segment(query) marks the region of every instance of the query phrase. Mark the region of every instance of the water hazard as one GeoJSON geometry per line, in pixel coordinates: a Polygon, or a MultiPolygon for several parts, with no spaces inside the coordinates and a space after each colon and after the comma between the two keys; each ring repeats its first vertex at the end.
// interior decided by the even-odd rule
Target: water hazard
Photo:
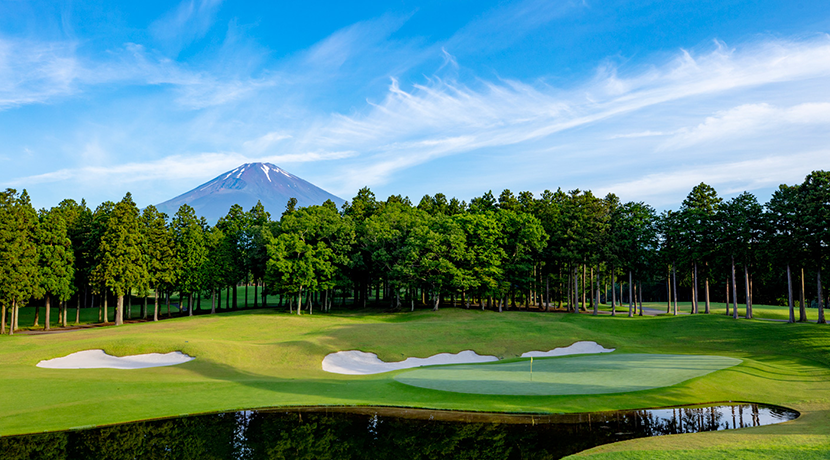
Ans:
{"type": "Polygon", "coordinates": [[[230,412],[133,423],[90,429],[0,438],[0,456],[4,459],[206,459],[262,460],[267,459],[501,459],[556,459],[599,445],[640,437],[732,429],[772,424],[794,419],[799,413],[785,408],[755,404],[726,404],[722,405],[595,413],[551,415],[517,415],[368,407],[324,408],[320,407],[230,412]]]}

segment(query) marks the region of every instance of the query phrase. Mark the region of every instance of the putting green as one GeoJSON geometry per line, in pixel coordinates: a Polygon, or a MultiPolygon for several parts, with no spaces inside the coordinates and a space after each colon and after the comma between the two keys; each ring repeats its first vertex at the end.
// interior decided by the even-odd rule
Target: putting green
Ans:
{"type": "Polygon", "coordinates": [[[573,395],[619,393],[644,390],[674,385],[687,380],[740,364],[740,359],[721,356],[656,354],[603,354],[534,359],[532,378],[529,359],[513,362],[455,365],[418,368],[398,374],[394,378],[399,382],[416,387],[460,393],[507,395],[573,395]]]}

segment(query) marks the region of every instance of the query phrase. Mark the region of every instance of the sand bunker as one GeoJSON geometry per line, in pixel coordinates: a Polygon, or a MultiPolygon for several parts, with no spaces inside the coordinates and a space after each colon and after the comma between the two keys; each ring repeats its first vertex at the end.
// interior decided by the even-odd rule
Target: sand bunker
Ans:
{"type": "Polygon", "coordinates": [[[534,351],[523,353],[520,357],[550,357],[572,355],[583,354],[606,353],[614,352],[614,348],[607,349],[593,341],[578,341],[567,347],[556,348],[546,352],[538,351],[534,351]]]}
{"type": "Polygon", "coordinates": [[[408,358],[404,361],[394,362],[385,362],[379,359],[376,354],[353,350],[351,351],[342,351],[329,354],[323,359],[322,368],[325,372],[354,375],[364,375],[382,373],[402,369],[406,369],[430,365],[455,364],[465,364],[498,361],[496,356],[482,356],[470,350],[466,350],[456,354],[442,353],[425,358],[408,358]]]}
{"type": "Polygon", "coordinates": [[[124,369],[134,369],[177,365],[193,360],[194,358],[178,351],[164,354],[155,353],[117,357],[106,354],[103,350],[97,349],[77,352],[63,357],[40,361],[36,367],[55,369],[86,369],[101,368],[124,369]]]}
{"type": "MultiPolygon", "coordinates": [[[[342,351],[329,354],[323,359],[322,368],[325,372],[353,375],[364,375],[382,373],[396,370],[413,368],[432,365],[459,364],[469,364],[498,361],[497,357],[488,355],[482,356],[470,350],[463,351],[456,354],[445,353],[437,354],[427,358],[408,358],[404,361],[394,362],[385,362],[379,359],[376,354],[353,350],[351,351],[342,351]]],[[[567,347],[557,348],[546,352],[534,351],[524,353],[521,357],[545,357],[600,353],[609,353],[615,349],[607,349],[593,341],[579,341],[567,347]]]]}

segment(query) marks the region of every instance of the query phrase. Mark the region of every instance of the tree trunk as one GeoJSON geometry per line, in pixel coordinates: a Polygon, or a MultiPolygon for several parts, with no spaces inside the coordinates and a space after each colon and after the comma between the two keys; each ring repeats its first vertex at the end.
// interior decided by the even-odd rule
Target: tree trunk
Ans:
{"type": "Polygon", "coordinates": [[[817,280],[818,314],[818,324],[826,324],[824,312],[823,296],[822,292],[821,273],[821,266],[819,265],[817,272],[817,280]]]}
{"type": "Polygon", "coordinates": [[[142,318],[143,320],[147,320],[148,310],[148,294],[145,290],[145,293],[143,297],[142,318]]]}
{"type": "Polygon", "coordinates": [[[99,313],[103,313],[103,317],[102,322],[105,324],[109,323],[108,322],[108,297],[107,293],[106,288],[104,288],[102,296],[103,301],[101,305],[102,311],[99,311],[99,313]]]}
{"type": "Polygon", "coordinates": [[[725,295],[726,303],[726,316],[730,316],[730,285],[729,278],[727,275],[727,281],[725,285],[726,287],[726,297],[725,295]]]}
{"type": "Polygon", "coordinates": [[[117,295],[117,302],[115,318],[115,325],[117,326],[123,324],[123,315],[124,299],[124,295],[117,295]]]}
{"type": "Polygon", "coordinates": [[[582,294],[581,303],[581,311],[587,311],[587,307],[586,303],[587,299],[587,294],[586,283],[587,279],[586,264],[583,263],[582,266],[581,287],[582,294]]]}
{"type": "Polygon", "coordinates": [[[709,273],[708,266],[708,261],[706,264],[706,275],[704,280],[705,288],[705,314],[709,314],[711,312],[710,297],[708,277],[709,273]]]}
{"type": "Polygon", "coordinates": [[[437,292],[435,292],[434,297],[434,302],[433,311],[438,311],[440,300],[440,294],[437,292]]]}
{"type": "Polygon", "coordinates": [[[211,290],[211,314],[215,314],[216,312],[216,290],[212,289],[211,290]]]}
{"type": "Polygon", "coordinates": [[[794,309],[793,294],[790,264],[788,262],[787,267],[788,294],[788,304],[789,312],[788,323],[794,323],[795,321],[794,309]]]}
{"type": "Polygon", "coordinates": [[[545,279],[546,283],[546,291],[545,298],[546,296],[545,307],[545,311],[548,312],[550,308],[550,278],[548,275],[545,279]]]}
{"type": "Polygon", "coordinates": [[[170,291],[168,290],[165,297],[166,299],[166,303],[167,317],[170,318],[171,316],[170,294],[170,291]]]}
{"type": "Polygon", "coordinates": [[[615,266],[612,266],[611,271],[611,290],[612,294],[611,309],[611,315],[615,317],[616,303],[616,289],[615,266]]]}
{"type": "MultiPolygon", "coordinates": [[[[80,323],[80,318],[81,298],[80,291],[79,289],[78,296],[76,310],[76,316],[75,323],[76,325],[80,323]]],[[[84,289],[85,294],[86,293],[86,289],[84,289]]]]}
{"type": "MultiPolygon", "coordinates": [[[[45,310],[44,321],[45,319],[44,330],[50,330],[51,314],[50,315],[51,306],[50,295],[46,293],[45,300],[45,310]]],[[[37,322],[37,319],[34,321],[37,322]]]]}
{"type": "Polygon", "coordinates": [[[801,271],[801,276],[800,280],[801,282],[800,297],[799,318],[799,322],[806,322],[807,320],[806,316],[805,293],[805,285],[804,270],[802,266],[801,271]]]}
{"type": "Polygon", "coordinates": [[[6,334],[6,320],[7,308],[4,303],[4,305],[0,306],[0,310],[2,313],[2,317],[0,317],[0,335],[2,335],[6,334]]]}
{"type": "Polygon", "coordinates": [[[187,304],[188,316],[191,317],[193,316],[194,305],[193,298],[193,294],[189,293],[186,300],[187,304]]]}
{"type": "Polygon", "coordinates": [[[232,300],[231,298],[232,305],[232,309],[235,310],[238,308],[237,293],[237,286],[238,282],[233,284],[232,293],[232,300]]]}
{"type": "Polygon", "coordinates": [[[674,262],[672,265],[672,283],[673,306],[673,315],[678,315],[677,298],[677,291],[676,268],[674,262]]]}
{"type": "Polygon", "coordinates": [[[598,283],[598,279],[597,281],[596,290],[594,290],[595,285],[594,282],[594,270],[592,266],[591,268],[590,275],[592,292],[593,290],[595,294],[596,292],[596,296],[592,295],[591,303],[593,308],[593,314],[594,316],[598,315],[599,292],[598,283]]]}
{"type": "Polygon", "coordinates": [[[298,296],[297,313],[299,315],[301,315],[302,299],[302,285],[299,290],[298,296]]]}
{"type": "Polygon", "coordinates": [[[39,325],[39,311],[40,307],[39,305],[35,305],[35,314],[34,318],[33,327],[38,327],[39,325]]]}
{"type": "MultiPolygon", "coordinates": [[[[13,300],[10,314],[9,335],[11,336],[14,334],[16,318],[16,301],[13,300]]],[[[4,314],[4,318],[5,320],[5,316],[4,314]]]]}
{"type": "Polygon", "coordinates": [[[693,314],[699,314],[699,304],[698,300],[699,296],[698,281],[698,268],[696,260],[694,263],[693,286],[692,307],[691,309],[693,314]]]}
{"type": "Polygon", "coordinates": [[[158,297],[159,292],[157,286],[154,290],[154,308],[153,321],[158,321],[159,306],[158,297]]]}
{"type": "Polygon", "coordinates": [[[254,282],[254,308],[257,308],[258,306],[258,280],[255,279],[254,282]]]}
{"type": "Polygon", "coordinates": [[[669,314],[671,311],[671,299],[672,295],[671,284],[671,271],[668,265],[667,268],[667,309],[666,314],[669,314]]]}
{"type": "Polygon", "coordinates": [[[628,316],[631,317],[633,316],[633,275],[632,270],[629,270],[629,309],[628,316]]]}
{"type": "Polygon", "coordinates": [[[744,263],[745,278],[746,304],[745,319],[752,319],[751,302],[751,294],[749,281],[748,264],[744,263]]]}
{"type": "Polygon", "coordinates": [[[738,319],[737,302],[737,292],[736,273],[735,269],[734,254],[731,258],[731,267],[732,289],[733,315],[733,319],[738,319]]]}

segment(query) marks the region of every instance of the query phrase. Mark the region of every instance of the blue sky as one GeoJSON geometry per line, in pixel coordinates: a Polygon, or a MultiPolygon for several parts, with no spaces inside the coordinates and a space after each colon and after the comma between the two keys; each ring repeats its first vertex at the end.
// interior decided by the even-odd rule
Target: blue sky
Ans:
{"type": "Polygon", "coordinates": [[[64,198],[85,199],[93,206],[131,192],[140,206],[167,200],[247,161],[269,161],[348,200],[364,185],[381,197],[399,193],[417,199],[438,192],[468,200],[489,190],[589,189],[600,195],[613,191],[624,200],[646,201],[659,208],[676,207],[695,183],[708,182],[726,198],[748,189],[764,200],[779,183],[799,183],[809,171],[830,167],[830,1],[555,1],[357,2],[224,2],[217,0],[170,2],[47,2],[8,0],[0,3],[0,187],[27,188],[36,207],[51,207],[64,198]]]}

